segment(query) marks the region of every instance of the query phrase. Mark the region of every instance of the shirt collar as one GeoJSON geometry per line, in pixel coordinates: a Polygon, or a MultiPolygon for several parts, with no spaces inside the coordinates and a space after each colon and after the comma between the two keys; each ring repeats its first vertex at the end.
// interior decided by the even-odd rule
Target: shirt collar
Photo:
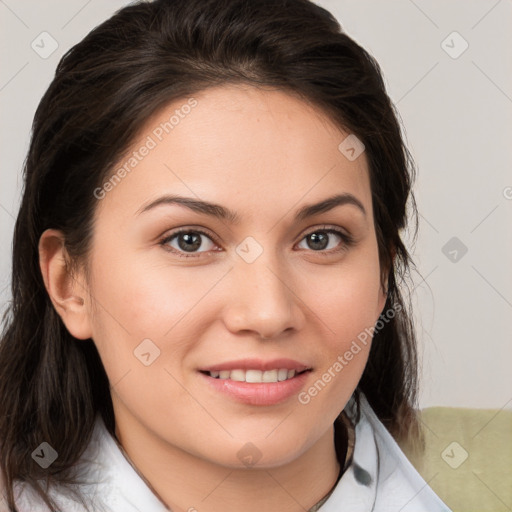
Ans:
{"type": "MultiPolygon", "coordinates": [[[[321,512],[336,512],[340,510],[350,510],[350,512],[368,512],[373,510],[376,499],[378,476],[378,466],[379,456],[371,425],[366,421],[364,402],[364,396],[361,392],[361,417],[355,425],[355,436],[351,463],[348,467],[330,496],[321,508],[321,512]]],[[[345,408],[346,415],[355,423],[356,404],[353,396],[345,408]]]]}
{"type": "MultiPolygon", "coordinates": [[[[343,509],[352,512],[368,512],[380,510],[392,502],[397,505],[396,510],[422,512],[443,512],[450,511],[430,488],[408,460],[390,434],[375,414],[363,393],[359,393],[360,420],[356,422],[357,405],[353,395],[343,410],[354,426],[352,456],[348,466],[332,492],[320,507],[321,512],[338,512],[343,509]]],[[[96,493],[108,501],[108,507],[125,512],[168,512],[168,510],[153,492],[122,452],[115,439],[107,430],[102,418],[98,416],[91,441],[83,457],[89,465],[89,471],[96,480],[98,487],[96,493]]]]}

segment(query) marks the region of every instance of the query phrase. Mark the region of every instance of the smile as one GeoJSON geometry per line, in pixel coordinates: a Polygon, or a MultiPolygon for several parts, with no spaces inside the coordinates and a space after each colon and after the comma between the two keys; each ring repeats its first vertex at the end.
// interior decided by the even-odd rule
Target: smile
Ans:
{"type": "Polygon", "coordinates": [[[300,374],[308,370],[304,370],[300,372],[293,369],[282,368],[263,371],[256,369],[247,369],[249,370],[240,369],[216,371],[210,371],[206,373],[213,378],[223,380],[230,380],[239,382],[256,383],[273,383],[285,381],[294,378],[296,374],[300,374]]]}
{"type": "Polygon", "coordinates": [[[270,406],[286,402],[303,390],[313,368],[301,362],[286,358],[282,358],[264,361],[252,358],[215,364],[208,367],[200,368],[198,373],[207,387],[213,394],[238,403],[254,406],[270,406]]]}

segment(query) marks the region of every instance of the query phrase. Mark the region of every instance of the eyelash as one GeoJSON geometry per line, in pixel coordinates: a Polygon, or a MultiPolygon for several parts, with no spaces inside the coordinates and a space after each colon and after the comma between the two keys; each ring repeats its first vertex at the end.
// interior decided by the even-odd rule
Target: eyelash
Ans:
{"type": "MultiPolygon", "coordinates": [[[[331,226],[322,226],[305,234],[301,239],[299,243],[313,233],[329,233],[338,235],[342,239],[343,243],[339,248],[327,251],[323,250],[317,251],[311,250],[313,252],[323,256],[331,256],[339,253],[353,246],[355,242],[352,236],[338,229],[331,226]]],[[[215,239],[208,233],[198,228],[191,229],[189,228],[182,228],[164,237],[159,243],[165,250],[183,258],[199,258],[203,252],[187,254],[170,247],[166,245],[173,239],[183,233],[195,233],[203,235],[210,239],[214,244],[219,245],[215,239]]]]}

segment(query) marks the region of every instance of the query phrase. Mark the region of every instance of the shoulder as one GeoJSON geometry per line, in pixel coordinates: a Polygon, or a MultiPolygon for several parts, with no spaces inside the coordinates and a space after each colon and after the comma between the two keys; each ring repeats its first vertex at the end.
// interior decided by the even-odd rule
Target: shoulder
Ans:
{"type": "MultiPolygon", "coordinates": [[[[109,494],[82,486],[77,490],[80,494],[80,498],[70,493],[69,488],[65,488],[60,486],[52,486],[46,493],[49,498],[51,498],[59,511],[72,512],[114,512],[116,509],[111,508],[109,494]]],[[[23,482],[16,482],[14,486],[14,497],[16,506],[19,512],[54,512],[54,510],[47,505],[33,487],[23,482]]],[[[0,512],[4,512],[4,510],[0,507],[0,512]]],[[[6,507],[5,511],[9,512],[6,507]]]]}
{"type": "Polygon", "coordinates": [[[449,512],[449,509],[433,491],[407,458],[387,429],[378,418],[363,394],[361,398],[362,430],[366,427],[366,435],[369,439],[373,438],[376,446],[378,457],[378,472],[377,501],[383,510],[394,510],[394,503],[404,512],[412,511],[417,512],[423,511],[428,512],[449,512]]]}
{"type": "MultiPolygon", "coordinates": [[[[427,484],[407,458],[393,438],[371,408],[365,397],[361,393],[359,421],[355,425],[355,442],[352,462],[345,472],[322,510],[326,512],[332,512],[343,509],[353,512],[366,512],[371,509],[377,512],[395,512],[399,509],[403,512],[450,512],[450,510],[427,484]]],[[[352,398],[345,409],[348,415],[355,420],[355,403],[352,398]]]]}
{"type": "MultiPolygon", "coordinates": [[[[72,494],[68,488],[63,486],[54,486],[47,492],[63,512],[139,512],[164,512],[168,510],[152,492],[123,453],[116,440],[107,429],[101,417],[98,416],[91,438],[87,447],[76,466],[76,475],[80,483],[71,490],[78,493],[78,497],[72,494]]],[[[21,512],[51,512],[42,502],[36,492],[26,486],[20,485],[18,502],[21,512]]]]}
{"type": "MultiPolygon", "coordinates": [[[[113,497],[112,488],[109,476],[109,468],[105,462],[109,457],[100,457],[107,442],[109,434],[100,418],[98,417],[93,434],[87,447],[75,467],[74,475],[80,483],[69,486],[55,483],[47,487],[43,480],[38,481],[41,487],[49,498],[54,502],[58,509],[67,512],[113,512],[108,503],[113,497]]],[[[13,493],[15,504],[19,512],[53,512],[32,485],[20,480],[15,480],[13,486],[13,493]]],[[[4,476],[0,469],[0,512],[10,512],[4,497],[6,490],[6,485],[4,476]]]]}
{"type": "MultiPolygon", "coordinates": [[[[13,486],[13,493],[15,504],[19,512],[52,512],[43,502],[32,487],[24,482],[15,479],[13,486]]],[[[10,512],[7,501],[7,488],[6,479],[3,471],[0,467],[0,512],[10,512]]]]}

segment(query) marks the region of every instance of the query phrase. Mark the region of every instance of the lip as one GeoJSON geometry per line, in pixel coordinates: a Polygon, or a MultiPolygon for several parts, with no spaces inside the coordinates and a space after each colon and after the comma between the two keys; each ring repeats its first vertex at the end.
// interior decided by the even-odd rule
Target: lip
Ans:
{"type": "Polygon", "coordinates": [[[240,369],[245,370],[254,369],[263,371],[277,369],[281,369],[296,370],[298,373],[311,368],[311,366],[305,364],[288,358],[281,358],[265,361],[260,359],[250,358],[243,359],[216,364],[206,367],[199,368],[199,371],[203,372],[220,371],[240,369]]]}
{"type": "Polygon", "coordinates": [[[298,394],[303,387],[310,373],[309,370],[283,381],[268,383],[251,383],[236,381],[228,379],[220,379],[211,377],[205,373],[198,372],[198,374],[210,388],[217,392],[222,393],[230,399],[239,403],[256,406],[269,406],[279,404],[298,394]]]}

